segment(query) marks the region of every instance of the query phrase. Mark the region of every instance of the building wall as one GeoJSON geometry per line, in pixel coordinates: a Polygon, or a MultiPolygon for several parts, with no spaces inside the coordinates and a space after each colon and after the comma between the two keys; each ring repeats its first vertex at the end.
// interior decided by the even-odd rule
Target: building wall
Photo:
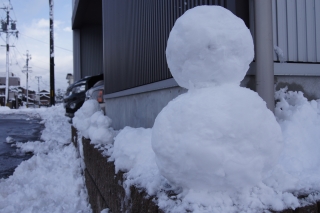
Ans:
{"type": "MultiPolygon", "coordinates": [[[[320,0],[273,0],[273,29],[274,37],[273,35],[274,44],[282,49],[284,54],[283,57],[283,61],[298,62],[320,62],[320,0]]],[[[279,58],[275,55],[274,61],[279,61],[279,58]]]]}
{"type": "Polygon", "coordinates": [[[177,86],[175,87],[159,90],[142,93],[114,98],[105,100],[106,111],[106,115],[112,119],[112,124],[113,128],[117,129],[121,129],[126,126],[137,127],[151,128],[158,113],[167,105],[169,101],[186,92],[186,89],[181,88],[177,86]]]}
{"type": "Polygon", "coordinates": [[[73,70],[74,68],[73,73],[74,81],[77,81],[81,79],[81,60],[80,53],[81,49],[80,36],[80,30],[78,29],[74,29],[73,32],[73,70]]]}
{"type": "MultiPolygon", "coordinates": [[[[91,30],[82,26],[76,34],[75,45],[82,47],[75,51],[78,68],[75,68],[75,80],[90,74],[89,68],[100,63],[93,63],[94,60],[98,61],[101,59],[93,58],[101,54],[102,58],[102,68],[105,75],[105,90],[106,114],[112,118],[114,129],[120,129],[126,126],[152,128],[154,120],[163,107],[171,100],[186,91],[176,85],[150,90],[144,89],[152,85],[172,79],[166,63],[165,54],[166,42],[170,31],[176,19],[188,9],[198,5],[207,4],[216,4],[226,7],[243,19],[252,32],[254,32],[253,26],[253,0],[164,0],[160,1],[154,0],[122,0],[112,1],[104,0],[102,4],[102,27],[101,40],[97,37],[99,29],[91,30]],[[249,7],[251,18],[249,21],[249,7]],[[86,66],[86,71],[82,70],[86,66]]],[[[289,90],[296,90],[303,91],[308,99],[320,99],[320,91],[319,80],[320,76],[320,14],[320,2],[316,0],[273,0],[273,17],[274,45],[279,47],[283,52],[282,61],[288,63],[275,63],[275,77],[276,89],[288,86],[289,90]]],[[[253,64],[246,77],[240,85],[255,90],[255,72],[253,64]]],[[[278,54],[274,53],[274,62],[281,61],[278,54]]]]}
{"type": "Polygon", "coordinates": [[[248,0],[187,0],[183,1],[179,0],[118,0],[116,1],[102,1],[103,37],[103,62],[105,78],[105,93],[109,94],[167,79],[172,78],[171,74],[167,66],[165,55],[166,43],[170,32],[175,20],[183,14],[187,10],[199,5],[219,5],[229,9],[240,17],[249,25],[249,5],[248,0]]]}
{"type": "Polygon", "coordinates": [[[74,77],[74,81],[79,80],[87,76],[97,75],[103,73],[102,64],[102,54],[103,56],[102,49],[102,27],[99,25],[95,25],[91,26],[84,26],[79,29],[73,29],[73,51],[74,61],[73,59],[74,71],[73,73],[74,77]]]}
{"type": "Polygon", "coordinates": [[[102,46],[103,46],[102,39],[102,27],[98,25],[95,25],[91,26],[85,26],[80,29],[80,44],[81,48],[80,52],[81,72],[81,78],[88,76],[97,75],[103,73],[102,62],[103,55],[102,46]]]}
{"type": "MultiPolygon", "coordinates": [[[[20,86],[20,78],[18,77],[9,77],[9,86],[20,86]]],[[[0,85],[6,85],[6,77],[0,77],[0,85]]]]}

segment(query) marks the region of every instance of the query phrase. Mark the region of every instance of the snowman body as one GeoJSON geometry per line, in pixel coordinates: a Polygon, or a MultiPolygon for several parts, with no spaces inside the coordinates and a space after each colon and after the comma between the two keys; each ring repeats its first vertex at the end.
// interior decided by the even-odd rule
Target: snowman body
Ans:
{"type": "Polygon", "coordinates": [[[281,130],[271,111],[266,108],[266,104],[254,91],[238,86],[245,75],[253,58],[253,44],[251,34],[243,22],[229,11],[219,6],[200,6],[189,10],[177,20],[170,34],[166,52],[168,65],[173,76],[179,85],[188,89],[187,93],[179,96],[170,102],[157,116],[152,132],[152,146],[156,156],[156,161],[162,175],[172,183],[186,188],[196,190],[225,191],[231,189],[237,189],[254,185],[267,176],[279,157],[282,145],[281,130]]]}

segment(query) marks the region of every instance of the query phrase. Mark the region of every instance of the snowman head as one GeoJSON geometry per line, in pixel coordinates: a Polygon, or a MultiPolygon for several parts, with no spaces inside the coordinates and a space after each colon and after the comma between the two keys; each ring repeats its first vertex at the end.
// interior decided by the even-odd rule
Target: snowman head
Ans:
{"type": "Polygon", "coordinates": [[[198,6],[187,11],[176,21],[174,26],[171,31],[168,39],[166,52],[167,62],[170,70],[174,78],[180,86],[188,89],[192,88],[207,87],[230,83],[239,85],[241,81],[244,77],[254,56],[254,47],[252,37],[249,30],[241,19],[225,8],[218,6],[198,6]]]}

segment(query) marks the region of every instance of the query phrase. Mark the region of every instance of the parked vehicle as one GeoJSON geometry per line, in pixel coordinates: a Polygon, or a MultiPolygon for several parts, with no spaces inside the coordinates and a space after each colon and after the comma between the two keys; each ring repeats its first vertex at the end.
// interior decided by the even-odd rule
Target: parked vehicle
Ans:
{"type": "Polygon", "coordinates": [[[66,110],[66,114],[65,115],[71,118],[75,117],[74,116],[74,113],[82,106],[85,100],[86,96],[85,94],[87,90],[94,86],[95,83],[101,80],[103,80],[103,74],[98,75],[86,77],[76,82],[68,87],[64,97],[64,106],[66,110]]]}
{"type": "Polygon", "coordinates": [[[98,101],[102,110],[104,111],[104,101],[103,97],[104,91],[104,81],[102,80],[100,81],[99,81],[91,88],[86,92],[86,100],[93,99],[98,101]]]}

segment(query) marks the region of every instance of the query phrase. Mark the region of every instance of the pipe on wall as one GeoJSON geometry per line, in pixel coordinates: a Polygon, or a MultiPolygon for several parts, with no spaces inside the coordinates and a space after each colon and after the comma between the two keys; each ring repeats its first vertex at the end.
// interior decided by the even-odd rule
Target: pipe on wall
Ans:
{"type": "Polygon", "coordinates": [[[256,91],[260,96],[266,103],[268,108],[273,112],[275,107],[274,98],[274,75],[273,52],[273,38],[272,15],[272,0],[254,0],[255,24],[254,23],[255,30],[255,46],[256,76],[256,91]]]}

